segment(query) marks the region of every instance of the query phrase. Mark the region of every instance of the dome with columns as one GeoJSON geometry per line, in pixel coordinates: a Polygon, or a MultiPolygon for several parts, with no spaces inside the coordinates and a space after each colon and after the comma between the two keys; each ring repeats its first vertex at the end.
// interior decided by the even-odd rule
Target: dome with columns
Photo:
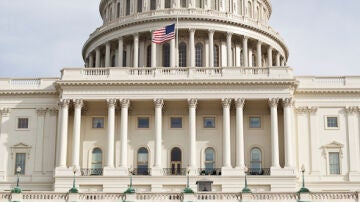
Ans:
{"type": "Polygon", "coordinates": [[[269,26],[268,22],[272,12],[272,8],[269,0],[137,0],[102,0],[100,4],[100,13],[103,20],[103,25],[94,31],[83,47],[83,57],[87,67],[136,67],[220,67],[276,67],[285,66],[289,55],[288,50],[280,35],[269,26]],[[160,45],[152,44],[152,31],[174,23],[177,25],[177,39],[160,45]]]}

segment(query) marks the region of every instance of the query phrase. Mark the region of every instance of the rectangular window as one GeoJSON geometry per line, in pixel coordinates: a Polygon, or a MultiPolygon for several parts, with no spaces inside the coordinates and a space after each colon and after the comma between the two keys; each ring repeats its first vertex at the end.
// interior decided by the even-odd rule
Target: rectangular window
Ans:
{"type": "Polygon", "coordinates": [[[215,128],[215,117],[204,117],[203,122],[203,127],[206,128],[215,128]]]}
{"type": "Polygon", "coordinates": [[[117,18],[121,17],[120,16],[120,3],[117,3],[117,18]]]}
{"type": "Polygon", "coordinates": [[[259,117],[250,117],[249,120],[249,128],[261,128],[261,118],[259,117]]]}
{"type": "Polygon", "coordinates": [[[182,118],[180,117],[171,117],[171,128],[182,128],[182,118]]]}
{"type": "Polygon", "coordinates": [[[104,118],[100,117],[94,117],[92,120],[92,128],[104,128],[104,118]]]}
{"type": "Polygon", "coordinates": [[[138,128],[149,128],[149,118],[147,117],[139,117],[138,120],[138,128]]]}
{"type": "Polygon", "coordinates": [[[19,166],[21,168],[21,172],[20,170],[19,174],[24,175],[25,173],[25,166],[26,154],[24,153],[16,153],[15,166],[15,174],[17,174],[17,170],[19,166]]]}
{"type": "Polygon", "coordinates": [[[18,118],[18,122],[17,127],[19,129],[28,129],[29,127],[29,119],[27,118],[18,118]]]}
{"type": "Polygon", "coordinates": [[[150,0],[150,10],[155,10],[156,8],[156,0],[150,0]]]}
{"type": "Polygon", "coordinates": [[[130,5],[131,7],[130,2],[132,1],[128,0],[126,2],[126,15],[130,15],[130,5]]]}
{"type": "Polygon", "coordinates": [[[340,174],[340,165],[339,156],[339,152],[329,152],[329,168],[330,174],[340,174]]]}
{"type": "Polygon", "coordinates": [[[326,124],[327,128],[338,128],[338,117],[331,116],[333,117],[328,116],[327,118],[326,116],[326,124]]]}

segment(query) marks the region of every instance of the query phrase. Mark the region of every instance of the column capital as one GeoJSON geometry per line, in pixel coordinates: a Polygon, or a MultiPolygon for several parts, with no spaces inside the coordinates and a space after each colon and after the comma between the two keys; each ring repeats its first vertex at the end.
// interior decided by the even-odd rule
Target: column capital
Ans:
{"type": "Polygon", "coordinates": [[[191,33],[195,33],[196,29],[194,28],[189,28],[189,32],[191,33]]]}
{"type": "Polygon", "coordinates": [[[122,109],[123,108],[129,108],[130,104],[130,100],[128,99],[121,99],[119,101],[122,109]]]}
{"type": "Polygon", "coordinates": [[[164,100],[161,98],[156,98],[153,100],[156,108],[162,108],[164,104],[164,100]]]}
{"type": "Polygon", "coordinates": [[[36,109],[38,116],[45,116],[47,111],[47,109],[45,108],[39,108],[37,109],[36,109]]]}
{"type": "Polygon", "coordinates": [[[109,107],[115,106],[116,105],[116,101],[118,101],[114,98],[111,98],[106,100],[109,107]]]}
{"type": "Polygon", "coordinates": [[[359,108],[356,106],[347,106],[345,109],[345,110],[347,113],[348,114],[354,114],[359,111],[359,108]]]}
{"type": "Polygon", "coordinates": [[[243,98],[235,98],[235,103],[236,107],[243,108],[245,104],[245,99],[243,98]]]}
{"type": "Polygon", "coordinates": [[[231,32],[227,32],[227,37],[232,37],[233,33],[231,32]]]}
{"type": "Polygon", "coordinates": [[[262,46],[263,42],[259,40],[258,39],[257,46],[262,46]]]}
{"type": "Polygon", "coordinates": [[[68,107],[68,106],[70,103],[70,99],[61,99],[58,103],[60,107],[68,107]]]}
{"type": "Polygon", "coordinates": [[[139,33],[135,33],[134,32],[133,37],[138,37],[139,35],[139,33]]]}
{"type": "Polygon", "coordinates": [[[318,107],[314,106],[310,107],[308,107],[308,111],[309,113],[314,115],[317,111],[318,109],[318,107]]]}
{"type": "Polygon", "coordinates": [[[123,41],[123,36],[121,36],[119,37],[118,38],[119,41],[123,41]]]}
{"type": "Polygon", "coordinates": [[[83,100],[81,99],[73,99],[73,103],[76,109],[77,108],[82,108],[84,104],[83,100]]]}
{"type": "Polygon", "coordinates": [[[268,102],[270,107],[277,107],[279,100],[279,98],[270,98],[268,102]]]}
{"type": "Polygon", "coordinates": [[[3,117],[8,117],[10,114],[10,108],[3,108],[1,109],[0,110],[0,115],[3,117]]]}
{"type": "Polygon", "coordinates": [[[294,102],[292,98],[284,98],[282,99],[283,107],[289,107],[293,106],[294,102]]]}
{"type": "Polygon", "coordinates": [[[272,51],[273,49],[270,45],[268,48],[268,51],[272,51]]]}
{"type": "Polygon", "coordinates": [[[230,107],[232,100],[231,98],[223,98],[222,100],[222,104],[223,108],[227,108],[230,107]]]}
{"type": "Polygon", "coordinates": [[[214,34],[215,32],[215,30],[213,29],[208,29],[208,33],[210,34],[214,34]]]}
{"type": "Polygon", "coordinates": [[[250,37],[244,36],[243,37],[243,41],[246,41],[247,42],[249,38],[250,37]]]}
{"type": "Polygon", "coordinates": [[[189,108],[190,107],[196,108],[197,107],[198,99],[194,98],[192,98],[188,99],[189,108]]]}
{"type": "Polygon", "coordinates": [[[55,116],[58,114],[58,108],[49,108],[48,110],[50,114],[50,115],[55,116]]]}

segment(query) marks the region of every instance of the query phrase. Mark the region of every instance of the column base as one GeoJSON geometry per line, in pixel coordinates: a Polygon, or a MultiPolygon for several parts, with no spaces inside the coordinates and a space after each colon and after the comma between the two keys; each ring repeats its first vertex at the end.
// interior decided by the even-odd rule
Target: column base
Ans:
{"type": "Polygon", "coordinates": [[[348,178],[349,176],[349,181],[360,181],[360,172],[352,171],[350,171],[349,174],[348,178]]]}
{"type": "Polygon", "coordinates": [[[245,175],[244,170],[245,169],[238,168],[226,167],[222,167],[221,170],[221,175],[224,176],[243,176],[245,175]]]}
{"type": "Polygon", "coordinates": [[[127,176],[129,175],[129,171],[128,168],[123,168],[125,167],[120,168],[106,167],[104,167],[103,174],[103,176],[127,176]]]}
{"type": "Polygon", "coordinates": [[[155,167],[151,168],[151,176],[163,176],[164,174],[163,173],[163,169],[159,167],[155,167]]]}
{"type": "Polygon", "coordinates": [[[72,168],[62,167],[56,167],[55,170],[55,177],[66,177],[73,176],[73,170],[72,168]]]}

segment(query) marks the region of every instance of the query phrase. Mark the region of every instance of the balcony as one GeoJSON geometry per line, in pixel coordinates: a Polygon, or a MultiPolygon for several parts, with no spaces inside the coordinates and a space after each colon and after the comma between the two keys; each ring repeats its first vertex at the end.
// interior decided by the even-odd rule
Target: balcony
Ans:
{"type": "Polygon", "coordinates": [[[271,175],[270,168],[249,168],[247,174],[250,175],[263,175],[267,176],[271,175]]]}
{"type": "Polygon", "coordinates": [[[80,168],[81,176],[102,176],[103,174],[103,168],[92,169],[86,168],[82,168],[81,170],[80,168]]]}
{"type": "Polygon", "coordinates": [[[179,176],[185,176],[187,171],[187,168],[163,168],[163,172],[164,176],[176,175],[179,176]]]}
{"type": "Polygon", "coordinates": [[[246,80],[252,80],[263,79],[267,80],[271,79],[276,80],[294,79],[292,69],[287,67],[272,67],[268,68],[250,67],[220,67],[216,68],[202,67],[195,67],[177,68],[161,67],[151,68],[147,67],[139,68],[130,68],[126,67],[122,68],[113,67],[111,68],[67,68],[63,69],[60,83],[68,81],[94,81],[92,80],[101,81],[125,81],[129,82],[144,81],[169,80],[175,81],[198,80],[233,80],[237,79],[246,80]]]}
{"type": "Polygon", "coordinates": [[[199,170],[199,174],[202,175],[213,175],[217,176],[215,175],[220,176],[221,174],[221,168],[200,168],[199,170]]]}
{"type": "Polygon", "coordinates": [[[133,173],[131,174],[134,175],[143,175],[147,176],[145,175],[150,175],[151,171],[151,168],[135,168],[129,172],[133,173]]]}

